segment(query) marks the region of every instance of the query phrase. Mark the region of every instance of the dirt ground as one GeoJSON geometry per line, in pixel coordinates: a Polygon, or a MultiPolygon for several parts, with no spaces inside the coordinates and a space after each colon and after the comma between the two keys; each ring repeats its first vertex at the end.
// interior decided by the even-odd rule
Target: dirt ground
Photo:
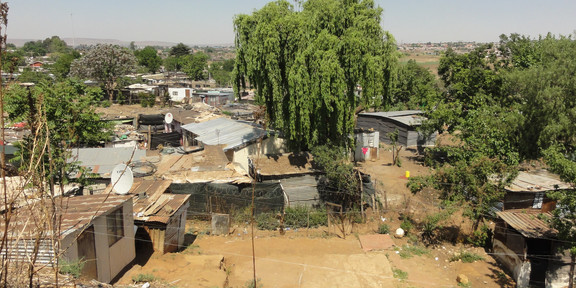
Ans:
{"type": "MultiPolygon", "coordinates": [[[[462,236],[454,237],[454,241],[427,248],[425,255],[406,257],[401,251],[412,245],[407,237],[393,240],[395,246],[385,249],[366,252],[361,247],[359,235],[374,234],[383,220],[394,231],[400,224],[399,216],[409,213],[416,220],[438,210],[434,200],[436,196],[431,193],[411,194],[406,187],[406,170],[413,176],[429,173],[428,169],[420,164],[416,151],[401,151],[402,167],[391,166],[391,152],[385,148],[380,148],[379,160],[362,163],[361,169],[372,176],[376,183],[379,196],[384,204],[384,210],[368,211],[367,223],[354,226],[352,232],[344,239],[335,235],[336,230],[325,227],[314,229],[290,229],[283,235],[276,231],[254,231],[254,260],[252,254],[251,230],[249,226],[233,224],[232,231],[228,236],[209,236],[210,223],[201,221],[187,221],[187,228],[190,246],[181,252],[162,255],[153,255],[143,266],[137,265],[131,269],[117,282],[116,286],[132,285],[134,277],[151,274],[155,280],[150,287],[247,287],[254,274],[254,261],[256,277],[265,288],[272,287],[458,287],[457,276],[463,273],[470,281],[467,287],[513,287],[514,283],[501,269],[491,256],[482,249],[462,245],[462,236]],[[449,262],[449,258],[464,251],[470,251],[481,255],[484,259],[473,263],[449,262]]],[[[448,224],[464,233],[470,228],[465,220],[457,218],[448,224]]],[[[141,283],[130,287],[141,287],[141,283]]]]}

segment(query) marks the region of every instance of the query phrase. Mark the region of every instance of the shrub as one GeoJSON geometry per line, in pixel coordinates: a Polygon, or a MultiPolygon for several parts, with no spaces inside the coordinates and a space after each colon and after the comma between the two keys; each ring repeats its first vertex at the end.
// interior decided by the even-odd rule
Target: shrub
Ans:
{"type": "Polygon", "coordinates": [[[256,280],[257,281],[251,280],[247,281],[244,286],[246,288],[262,288],[263,286],[261,282],[261,280],[260,278],[256,280]]]}
{"type": "Polygon", "coordinates": [[[414,255],[419,256],[421,256],[429,253],[429,251],[425,248],[421,246],[413,245],[412,246],[408,245],[404,245],[399,253],[399,256],[404,259],[410,258],[414,256],[414,255]]]}
{"type": "Polygon", "coordinates": [[[413,228],[413,224],[410,219],[404,219],[400,226],[404,231],[407,236],[413,228]]]}
{"type": "Polygon", "coordinates": [[[105,107],[103,108],[107,108],[111,106],[111,102],[109,100],[105,100],[101,102],[100,101],[100,106],[105,107]]]}
{"type": "Polygon", "coordinates": [[[485,225],[484,225],[480,227],[480,228],[473,232],[472,236],[467,237],[467,241],[471,244],[477,247],[486,247],[486,246],[490,240],[491,236],[490,237],[491,232],[489,227],[485,225]]]}
{"type": "Polygon", "coordinates": [[[269,213],[261,213],[255,217],[256,222],[258,229],[265,230],[275,230],[278,226],[278,221],[274,216],[273,214],[269,213]]]}
{"type": "Polygon", "coordinates": [[[465,263],[472,263],[476,261],[480,261],[485,259],[484,258],[476,253],[465,251],[453,256],[449,259],[452,263],[453,262],[460,260],[465,263]]]}
{"type": "Polygon", "coordinates": [[[132,281],[135,283],[152,282],[157,280],[157,278],[152,274],[139,274],[132,276],[132,281]]]}
{"type": "Polygon", "coordinates": [[[74,278],[78,278],[82,275],[81,274],[85,261],[82,259],[74,261],[70,261],[63,259],[61,260],[60,261],[60,268],[59,270],[61,274],[65,274],[73,276],[74,278]]]}
{"type": "Polygon", "coordinates": [[[390,231],[390,229],[388,225],[386,224],[381,224],[378,229],[378,233],[381,234],[388,234],[390,231]]]}
{"type": "Polygon", "coordinates": [[[392,269],[393,273],[393,277],[400,280],[406,280],[408,277],[408,272],[398,269],[394,268],[392,269]]]}

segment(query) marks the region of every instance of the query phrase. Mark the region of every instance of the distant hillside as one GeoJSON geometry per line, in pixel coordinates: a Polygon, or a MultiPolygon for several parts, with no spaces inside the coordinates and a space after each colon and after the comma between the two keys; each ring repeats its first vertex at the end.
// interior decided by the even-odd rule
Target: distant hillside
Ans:
{"type": "MultiPolygon", "coordinates": [[[[110,44],[118,45],[126,47],[130,46],[130,41],[123,41],[115,39],[106,39],[84,38],[61,38],[69,45],[76,45],[74,46],[83,45],[110,44]]],[[[134,41],[136,46],[142,48],[146,46],[170,47],[174,46],[179,43],[170,42],[156,41],[134,41]]],[[[12,43],[18,47],[22,47],[25,43],[30,41],[45,40],[43,39],[14,39],[8,38],[8,43],[12,43]]],[[[195,44],[184,44],[191,46],[202,46],[219,47],[223,47],[234,46],[234,44],[201,44],[203,45],[195,44]]]]}

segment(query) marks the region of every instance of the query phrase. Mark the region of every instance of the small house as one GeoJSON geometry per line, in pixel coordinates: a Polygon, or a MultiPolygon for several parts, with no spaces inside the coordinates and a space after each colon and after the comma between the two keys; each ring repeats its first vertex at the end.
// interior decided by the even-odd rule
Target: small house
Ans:
{"type": "Polygon", "coordinates": [[[551,228],[547,220],[552,218],[551,212],[556,208],[556,202],[546,196],[546,192],[558,190],[569,190],[573,189],[569,184],[561,181],[559,177],[545,170],[528,171],[521,171],[518,175],[506,189],[506,194],[501,211],[496,212],[493,242],[493,249],[494,257],[509,271],[519,287],[563,287],[567,285],[570,259],[561,246],[561,242],[557,240],[557,231],[551,228]]]}
{"type": "Polygon", "coordinates": [[[358,131],[355,131],[356,148],[354,152],[354,161],[359,161],[374,160],[378,159],[379,155],[380,132],[379,131],[355,129],[358,131]]]}
{"type": "Polygon", "coordinates": [[[229,162],[235,162],[248,173],[249,168],[248,161],[249,156],[257,154],[259,149],[257,144],[259,140],[263,140],[260,146],[260,154],[275,154],[284,152],[285,149],[283,139],[276,137],[267,137],[267,131],[252,123],[234,120],[226,118],[219,118],[200,123],[193,123],[182,126],[184,142],[185,147],[192,146],[203,147],[207,145],[221,145],[224,152],[229,162]]]}
{"type": "Polygon", "coordinates": [[[398,143],[396,144],[406,147],[412,147],[431,146],[435,145],[436,133],[430,135],[426,135],[418,130],[422,123],[426,119],[422,114],[423,112],[419,110],[407,110],[403,111],[378,112],[366,113],[361,113],[358,115],[356,127],[361,129],[379,131],[380,142],[392,144],[389,134],[398,131],[398,143]]]}
{"type": "MultiPolygon", "coordinates": [[[[136,237],[137,241],[151,243],[154,252],[165,253],[177,251],[184,243],[184,239],[187,211],[189,204],[188,200],[190,195],[174,194],[167,193],[172,181],[168,180],[144,180],[136,178],[129,192],[133,199],[134,225],[138,227],[136,233],[136,237]]],[[[112,191],[111,184],[106,191],[112,191]]]]}
{"type": "Polygon", "coordinates": [[[168,91],[170,98],[171,101],[179,103],[186,102],[192,97],[192,93],[195,91],[191,88],[168,88],[168,91]]]}
{"type": "Polygon", "coordinates": [[[198,100],[203,103],[211,106],[218,107],[234,101],[235,97],[233,92],[211,91],[204,92],[200,92],[194,93],[195,103],[198,100]]]}
{"type": "MultiPolygon", "coordinates": [[[[72,197],[55,197],[55,206],[48,205],[46,201],[34,201],[28,205],[15,210],[8,227],[7,244],[0,253],[13,263],[29,263],[30,259],[35,259],[34,264],[39,267],[52,266],[58,257],[63,262],[72,263],[82,261],[82,277],[108,283],[119,277],[120,272],[134,260],[135,254],[132,205],[132,200],[129,196],[111,195],[89,195],[72,197]],[[40,219],[61,219],[55,228],[52,221],[43,221],[40,219]],[[46,217],[53,214],[54,218],[46,217]]],[[[0,231],[6,231],[3,226],[0,231]]]]}

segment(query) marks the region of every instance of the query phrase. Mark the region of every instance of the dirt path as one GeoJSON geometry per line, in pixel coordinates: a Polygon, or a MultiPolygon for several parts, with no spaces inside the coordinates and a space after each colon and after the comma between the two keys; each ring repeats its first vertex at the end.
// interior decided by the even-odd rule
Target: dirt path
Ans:
{"type": "MultiPolygon", "coordinates": [[[[256,277],[261,280],[262,288],[281,287],[458,287],[457,276],[464,273],[470,282],[468,287],[513,287],[514,283],[503,272],[493,259],[481,249],[467,247],[458,242],[454,245],[447,243],[434,247],[421,248],[426,252],[420,256],[401,252],[413,244],[409,238],[393,239],[394,247],[378,251],[363,252],[357,235],[375,234],[384,217],[392,232],[400,226],[399,214],[408,213],[417,218],[434,212],[438,209],[434,200],[437,196],[429,192],[413,196],[406,187],[407,180],[404,176],[407,170],[413,176],[431,172],[417,161],[413,151],[402,151],[402,167],[390,166],[391,152],[381,148],[379,160],[363,163],[361,169],[377,181],[381,199],[388,201],[388,210],[368,215],[366,224],[355,226],[353,232],[344,239],[328,234],[328,228],[291,230],[282,235],[275,231],[255,231],[256,277]],[[450,262],[451,257],[463,251],[473,252],[485,259],[474,263],[450,262]]],[[[117,285],[129,285],[137,275],[152,274],[158,281],[151,287],[246,287],[253,276],[252,248],[249,227],[234,227],[234,233],[227,236],[215,236],[205,235],[210,228],[208,222],[188,221],[186,230],[198,235],[194,242],[182,252],[152,257],[143,267],[135,266],[122,277],[117,285]]],[[[454,219],[452,224],[466,230],[466,223],[461,219],[454,219]]]]}

